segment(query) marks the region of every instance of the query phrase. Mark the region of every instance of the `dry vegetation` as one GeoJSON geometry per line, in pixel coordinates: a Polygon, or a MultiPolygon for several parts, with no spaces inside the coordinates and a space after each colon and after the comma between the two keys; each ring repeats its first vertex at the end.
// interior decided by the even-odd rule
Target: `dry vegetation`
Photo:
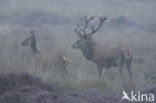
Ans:
{"type": "MultiPolygon", "coordinates": [[[[69,85],[80,89],[91,87],[105,89],[118,89],[118,83],[116,83],[116,78],[118,78],[118,72],[116,68],[111,68],[108,73],[104,69],[103,76],[103,80],[97,80],[97,73],[96,69],[95,64],[90,62],[83,58],[80,51],[72,49],[72,44],[78,39],[74,33],[74,28],[70,27],[60,26],[59,25],[55,26],[47,26],[45,25],[41,27],[33,27],[36,33],[38,48],[43,51],[49,51],[54,52],[61,51],[69,57],[71,61],[71,68],[69,68],[70,76],[66,77],[69,79],[65,82],[70,82],[69,85]]],[[[137,87],[139,86],[148,80],[155,78],[155,73],[156,57],[155,59],[156,51],[156,35],[154,35],[144,31],[128,30],[124,29],[118,30],[112,30],[109,28],[105,27],[101,31],[97,33],[94,37],[98,42],[110,44],[123,44],[128,45],[134,49],[134,59],[132,65],[133,76],[133,80],[137,87]]],[[[1,67],[0,69],[1,73],[12,72],[32,72],[34,68],[30,68],[30,64],[32,59],[32,55],[30,49],[21,46],[21,42],[29,35],[30,27],[22,27],[18,25],[11,26],[1,27],[0,42],[0,63],[1,67]]],[[[64,84],[64,79],[62,82],[59,72],[50,72],[40,71],[40,77],[47,81],[52,82],[58,82],[64,84]]],[[[127,79],[127,72],[124,67],[125,75],[124,75],[127,79]]]]}
{"type": "MultiPolygon", "coordinates": [[[[123,85],[118,82],[119,74],[117,68],[112,68],[108,71],[104,70],[102,76],[101,80],[98,79],[98,75],[95,64],[91,62],[86,60],[82,55],[80,51],[72,48],[72,44],[78,39],[74,32],[74,26],[55,25],[46,25],[29,27],[18,25],[7,25],[0,27],[0,74],[4,74],[12,72],[16,73],[27,72],[42,79],[45,82],[52,83],[56,85],[63,85],[69,86],[77,90],[83,90],[93,88],[100,90],[105,93],[109,92],[122,93],[118,91],[120,91],[123,89],[129,90],[129,79],[127,71],[124,66],[124,78],[123,85]],[[32,68],[30,65],[32,61],[32,54],[30,48],[26,48],[21,46],[21,42],[28,36],[30,31],[33,28],[36,33],[37,41],[37,45],[39,49],[43,51],[47,51],[56,52],[61,51],[69,57],[71,62],[68,71],[70,75],[66,75],[66,78],[62,77],[60,71],[48,71],[40,70],[38,74],[34,73],[35,68],[32,68]]],[[[95,40],[101,43],[112,44],[122,44],[127,45],[134,49],[134,57],[132,65],[133,80],[134,88],[139,89],[143,87],[146,84],[150,83],[155,84],[156,82],[156,68],[155,70],[156,64],[156,35],[142,30],[136,30],[125,28],[121,28],[120,30],[116,29],[112,30],[112,29],[105,26],[94,36],[95,40]]],[[[15,90],[17,94],[19,93],[21,88],[19,90],[15,90]]],[[[19,102],[22,103],[28,103],[26,102],[19,102]]],[[[4,95],[8,95],[6,92],[4,95]]],[[[3,103],[9,103],[8,101],[3,103]]],[[[93,103],[95,102],[90,102],[93,103]]]]}
{"type": "Polygon", "coordinates": [[[0,99],[1,103],[97,103],[95,102],[101,103],[105,103],[105,102],[109,103],[116,102],[120,103],[120,100],[118,96],[112,95],[107,96],[103,95],[96,90],[94,89],[90,89],[80,92],[77,91],[67,87],[61,87],[57,85],[52,84],[48,84],[44,82],[38,78],[36,78],[25,73],[18,74],[8,73],[10,74],[0,75],[0,99]]]}
{"type": "MultiPolygon", "coordinates": [[[[124,90],[128,93],[133,90],[148,93],[153,93],[156,100],[156,15],[155,11],[156,5],[156,0],[0,0],[0,103],[121,103],[122,90],[124,90]],[[129,76],[126,67],[123,68],[123,80],[119,82],[119,73],[118,68],[114,67],[107,70],[103,69],[102,77],[98,80],[98,72],[95,63],[89,61],[84,58],[80,50],[76,50],[71,47],[79,38],[76,35],[74,29],[78,27],[83,27],[83,18],[87,15],[99,15],[108,17],[108,21],[105,22],[99,31],[94,34],[93,37],[97,43],[115,45],[126,45],[134,50],[134,54],[132,62],[132,83],[129,79],[129,76]],[[58,68],[52,70],[48,69],[42,64],[38,66],[33,65],[33,54],[29,47],[23,47],[21,44],[26,38],[30,36],[30,30],[34,30],[37,41],[37,47],[39,51],[62,53],[69,58],[70,65],[67,69],[69,74],[62,75],[62,71],[57,69],[58,68]]],[[[88,29],[92,29],[90,25],[88,29]]],[[[93,21],[92,23],[98,26],[93,21]]]]}

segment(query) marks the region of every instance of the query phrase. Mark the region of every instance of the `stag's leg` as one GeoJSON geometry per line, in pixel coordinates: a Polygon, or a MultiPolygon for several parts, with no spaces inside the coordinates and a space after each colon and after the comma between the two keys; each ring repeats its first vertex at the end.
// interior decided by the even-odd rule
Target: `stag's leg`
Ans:
{"type": "Polygon", "coordinates": [[[132,75],[131,66],[132,60],[128,60],[127,63],[127,68],[131,81],[132,79],[132,75]]]}
{"type": "Polygon", "coordinates": [[[106,68],[106,73],[108,80],[112,80],[111,72],[109,68],[106,68]]]}
{"type": "Polygon", "coordinates": [[[119,73],[118,83],[120,83],[118,85],[122,87],[123,85],[124,80],[123,77],[123,69],[121,64],[118,65],[119,73]]]}
{"type": "Polygon", "coordinates": [[[122,79],[123,70],[122,66],[119,66],[119,75],[121,81],[122,79]]]}
{"type": "Polygon", "coordinates": [[[103,67],[101,65],[97,65],[98,72],[99,80],[101,78],[103,67]]]}
{"type": "Polygon", "coordinates": [[[123,70],[122,66],[123,68],[123,64],[122,60],[118,60],[117,63],[117,64],[119,71],[119,75],[121,81],[122,79],[123,70]]]}

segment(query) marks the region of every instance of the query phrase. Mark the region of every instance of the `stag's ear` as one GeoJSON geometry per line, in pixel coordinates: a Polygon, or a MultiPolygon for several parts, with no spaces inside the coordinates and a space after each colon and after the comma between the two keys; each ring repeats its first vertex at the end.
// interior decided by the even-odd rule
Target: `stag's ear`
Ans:
{"type": "Polygon", "coordinates": [[[85,35],[84,38],[86,40],[91,40],[92,38],[92,36],[90,35],[85,35]]]}

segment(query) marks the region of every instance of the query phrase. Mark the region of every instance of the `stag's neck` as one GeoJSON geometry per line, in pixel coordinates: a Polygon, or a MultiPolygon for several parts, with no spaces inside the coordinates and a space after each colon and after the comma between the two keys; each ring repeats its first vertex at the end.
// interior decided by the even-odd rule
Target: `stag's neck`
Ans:
{"type": "Polygon", "coordinates": [[[91,61],[93,60],[94,46],[95,48],[96,43],[92,41],[91,42],[90,41],[84,50],[82,50],[82,52],[85,58],[91,61]]]}
{"type": "Polygon", "coordinates": [[[37,48],[31,48],[33,53],[35,54],[39,52],[37,48]]]}

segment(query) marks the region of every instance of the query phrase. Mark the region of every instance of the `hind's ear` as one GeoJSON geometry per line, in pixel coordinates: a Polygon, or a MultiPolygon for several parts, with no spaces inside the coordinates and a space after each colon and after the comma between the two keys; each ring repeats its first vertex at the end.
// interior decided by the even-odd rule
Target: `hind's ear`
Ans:
{"type": "Polygon", "coordinates": [[[32,29],[30,32],[31,36],[35,36],[35,33],[32,29]]]}

